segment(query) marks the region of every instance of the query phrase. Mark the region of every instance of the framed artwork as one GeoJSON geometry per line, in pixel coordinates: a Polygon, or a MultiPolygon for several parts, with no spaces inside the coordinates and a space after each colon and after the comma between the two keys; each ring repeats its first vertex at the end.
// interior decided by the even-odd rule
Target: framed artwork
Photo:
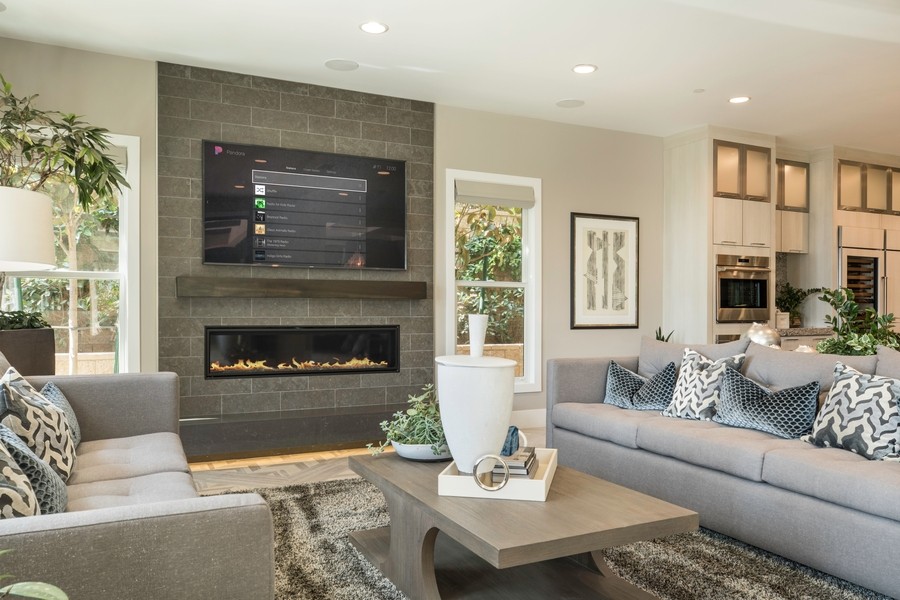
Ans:
{"type": "Polygon", "coordinates": [[[571,290],[570,329],[595,328],[638,328],[638,218],[576,213],[571,213],[571,290]]]}

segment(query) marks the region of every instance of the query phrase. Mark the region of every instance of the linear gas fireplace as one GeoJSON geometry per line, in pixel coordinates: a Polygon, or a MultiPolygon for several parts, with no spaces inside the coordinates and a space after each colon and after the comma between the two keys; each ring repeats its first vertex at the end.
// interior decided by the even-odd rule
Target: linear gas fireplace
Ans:
{"type": "Polygon", "coordinates": [[[206,327],[206,378],[302,375],[383,372],[395,372],[399,370],[399,325],[385,326],[290,326],[276,327],[206,327]]]}

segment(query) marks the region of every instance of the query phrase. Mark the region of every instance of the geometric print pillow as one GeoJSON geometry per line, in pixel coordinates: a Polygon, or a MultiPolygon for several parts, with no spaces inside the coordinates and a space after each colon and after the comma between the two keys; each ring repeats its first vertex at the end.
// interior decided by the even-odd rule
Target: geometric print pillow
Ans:
{"type": "Polygon", "coordinates": [[[28,516],[34,516],[40,514],[40,507],[34,490],[28,478],[19,467],[4,444],[0,441],[0,519],[28,516]]]}
{"type": "Polygon", "coordinates": [[[713,421],[729,426],[753,429],[769,433],[786,438],[795,439],[810,432],[816,415],[819,381],[814,381],[804,385],[773,392],[732,369],[727,369],[723,376],[719,399],[713,421]]]}
{"type": "Polygon", "coordinates": [[[10,454],[29,481],[33,489],[40,507],[40,514],[44,515],[65,512],[67,505],[68,498],[66,485],[57,473],[44,462],[37,457],[25,443],[11,430],[7,426],[0,425],[0,439],[6,447],[10,454]]]}
{"type": "Polygon", "coordinates": [[[80,444],[81,438],[81,433],[79,424],[74,410],[68,400],[60,389],[52,382],[48,382],[43,387],[40,392],[43,397],[51,403],[59,408],[64,412],[72,434],[73,442],[76,448],[80,444]]]}
{"type": "Polygon", "coordinates": [[[664,416],[704,420],[709,420],[714,416],[719,398],[722,377],[727,368],[738,370],[743,363],[746,354],[740,354],[712,361],[693,350],[685,348],[672,401],[663,412],[664,416]]]}
{"type": "Polygon", "coordinates": [[[71,473],[75,460],[75,447],[70,429],[64,412],[41,396],[14,368],[10,368],[0,380],[0,423],[8,427],[22,439],[38,458],[45,462],[66,481],[71,473]]]}
{"type": "Polygon", "coordinates": [[[846,449],[872,460],[900,461],[900,409],[897,404],[900,393],[900,380],[862,373],[841,363],[835,365],[835,381],[815,422],[812,433],[800,439],[818,446],[846,449]]]}
{"type": "Polygon", "coordinates": [[[606,394],[604,402],[627,409],[652,410],[660,411],[666,408],[671,401],[675,386],[677,372],[675,364],[671,362],[662,370],[649,379],[643,377],[622,367],[614,361],[610,361],[607,379],[606,394]]]}

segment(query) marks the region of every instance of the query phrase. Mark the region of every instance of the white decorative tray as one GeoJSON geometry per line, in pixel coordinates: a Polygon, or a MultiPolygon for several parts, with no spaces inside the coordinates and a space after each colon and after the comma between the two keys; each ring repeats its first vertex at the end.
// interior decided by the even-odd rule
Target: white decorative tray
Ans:
{"type": "Polygon", "coordinates": [[[438,495],[513,500],[545,501],[557,466],[557,450],[538,448],[535,451],[539,466],[534,478],[521,478],[511,477],[504,487],[496,491],[490,491],[483,489],[476,484],[472,475],[460,475],[455,462],[451,462],[438,476],[438,495]]]}

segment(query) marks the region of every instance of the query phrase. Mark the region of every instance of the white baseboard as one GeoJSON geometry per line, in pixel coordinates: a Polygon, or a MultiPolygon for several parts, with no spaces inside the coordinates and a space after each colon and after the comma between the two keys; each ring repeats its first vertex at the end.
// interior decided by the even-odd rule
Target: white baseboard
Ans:
{"type": "Polygon", "coordinates": [[[546,409],[531,409],[523,410],[513,411],[511,417],[511,423],[517,427],[524,429],[527,428],[541,428],[546,426],[546,409]]]}

